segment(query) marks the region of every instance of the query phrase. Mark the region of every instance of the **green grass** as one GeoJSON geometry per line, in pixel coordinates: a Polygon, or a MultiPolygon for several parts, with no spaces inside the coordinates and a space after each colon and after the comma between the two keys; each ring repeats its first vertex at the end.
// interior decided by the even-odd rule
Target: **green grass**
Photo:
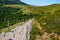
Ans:
{"type": "MultiPolygon", "coordinates": [[[[0,19],[3,19],[1,22],[3,22],[3,25],[0,25],[0,27],[5,27],[3,25],[5,25],[6,26],[7,25],[7,21],[6,21],[6,25],[4,23],[3,21],[5,19],[7,20],[9,17],[7,18],[7,16],[6,15],[9,15],[10,12],[10,17],[13,18],[14,20],[9,22],[11,22],[11,24],[15,24],[15,21],[18,19],[19,21],[27,20],[27,19],[35,18],[35,20],[37,20],[41,24],[42,27],[45,31],[50,33],[50,32],[56,32],[57,33],[60,34],[60,31],[59,31],[60,30],[60,4],[53,4],[53,5],[48,5],[48,6],[26,6],[26,5],[19,5],[19,4],[10,4],[10,5],[5,4],[6,5],[0,6],[0,11],[2,12],[0,14],[2,14],[0,15],[1,17],[0,17],[0,19]],[[7,9],[9,9],[9,11],[7,9]],[[15,17],[16,19],[14,19],[15,17]],[[5,12],[3,13],[3,12],[5,12]],[[18,16],[18,15],[20,15],[18,16]],[[5,13],[5,14],[4,14],[5,13]],[[4,15],[3,14],[4,14],[4,15]],[[2,16],[1,16],[2,15],[2,16]],[[13,22],[13,23],[12,22],[13,22]]],[[[33,32],[38,29],[35,29],[34,26],[32,30],[34,30],[33,32]]],[[[35,32],[36,34],[37,32],[35,32]]],[[[35,25],[35,24],[34,24],[35,25]]],[[[37,27],[37,26],[36,26],[37,27]]],[[[31,35],[32,35],[32,34],[31,35]]]]}
{"type": "MultiPolygon", "coordinates": [[[[17,25],[20,26],[22,22],[15,24],[11,26],[10,25],[10,30],[14,29],[17,25]]],[[[0,30],[1,34],[3,32],[8,32],[8,27],[4,28],[0,30]]]]}
{"type": "Polygon", "coordinates": [[[29,6],[23,5],[19,5],[15,4],[17,5],[13,4],[11,5],[4,5],[7,7],[11,7],[22,8],[23,12],[24,10],[24,13],[28,14],[31,13],[36,14],[40,14],[42,12],[46,13],[47,12],[54,12],[55,10],[59,10],[60,8],[60,4],[56,4],[45,6],[29,6]]]}
{"type": "Polygon", "coordinates": [[[41,25],[45,31],[50,32],[55,32],[59,34],[60,33],[59,29],[60,31],[60,11],[58,10],[56,11],[52,14],[53,13],[48,13],[44,14],[41,18],[38,18],[38,21],[41,25]]]}
{"type": "Polygon", "coordinates": [[[42,36],[43,34],[43,32],[36,26],[38,25],[36,21],[37,20],[35,20],[32,25],[32,29],[30,33],[30,40],[35,40],[37,35],[38,35],[42,36]]]}
{"type": "MultiPolygon", "coordinates": [[[[39,23],[43,29],[44,30],[49,33],[54,32],[60,34],[60,4],[55,4],[44,6],[32,6],[24,5],[14,4],[12,3],[14,2],[9,2],[13,4],[9,4],[8,5],[8,1],[7,4],[6,4],[1,5],[0,3],[0,32],[1,30],[0,34],[2,32],[7,32],[8,30],[7,26],[8,28],[7,24],[8,26],[8,18],[10,21],[9,20],[10,24],[10,29],[12,29],[16,27],[16,22],[18,19],[18,22],[21,22],[34,18],[35,18],[34,22],[36,19],[37,23],[38,21],[39,23]]],[[[42,35],[43,34],[39,28],[38,27],[38,23],[37,25],[35,21],[32,26],[32,30],[30,36],[30,40],[35,40],[36,35],[42,35]],[[35,24],[34,25],[34,23],[35,23],[35,24]]],[[[2,1],[5,2],[6,2],[6,0],[2,1]]],[[[0,2],[1,4],[2,0],[0,2]]],[[[18,23],[18,24],[19,24],[20,23],[18,23]]]]}

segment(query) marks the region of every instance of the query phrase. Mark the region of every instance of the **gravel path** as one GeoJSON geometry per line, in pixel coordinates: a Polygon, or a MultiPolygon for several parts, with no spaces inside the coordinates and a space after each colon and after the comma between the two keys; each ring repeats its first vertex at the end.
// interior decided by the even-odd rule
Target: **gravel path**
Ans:
{"type": "Polygon", "coordinates": [[[16,28],[13,29],[9,32],[0,34],[0,40],[29,40],[30,34],[29,34],[31,30],[32,26],[32,21],[34,20],[29,20],[29,21],[25,23],[18,27],[17,25],[16,28]]]}

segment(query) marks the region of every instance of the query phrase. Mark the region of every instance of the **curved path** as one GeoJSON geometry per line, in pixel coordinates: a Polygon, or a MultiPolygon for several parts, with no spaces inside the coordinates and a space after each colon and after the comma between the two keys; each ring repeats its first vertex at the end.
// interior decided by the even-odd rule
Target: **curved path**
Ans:
{"type": "Polygon", "coordinates": [[[18,26],[14,29],[13,29],[9,32],[0,34],[0,40],[29,40],[30,34],[30,33],[32,26],[33,19],[31,20],[30,20],[27,22],[18,27],[18,26]]]}

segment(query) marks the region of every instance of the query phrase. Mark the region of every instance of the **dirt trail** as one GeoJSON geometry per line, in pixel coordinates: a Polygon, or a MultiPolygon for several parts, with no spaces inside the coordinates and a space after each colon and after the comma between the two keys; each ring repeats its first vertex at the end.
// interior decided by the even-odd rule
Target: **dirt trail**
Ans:
{"type": "Polygon", "coordinates": [[[13,29],[9,32],[0,34],[0,40],[29,40],[30,34],[30,33],[32,26],[33,19],[31,20],[30,20],[27,22],[18,27],[17,25],[16,28],[13,29]]]}

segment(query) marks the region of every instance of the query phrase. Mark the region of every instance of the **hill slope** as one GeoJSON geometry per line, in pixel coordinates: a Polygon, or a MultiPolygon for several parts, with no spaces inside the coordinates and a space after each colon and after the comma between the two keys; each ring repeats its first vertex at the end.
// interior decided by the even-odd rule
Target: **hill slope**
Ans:
{"type": "Polygon", "coordinates": [[[42,6],[30,6],[18,5],[4,5],[8,7],[11,6],[9,7],[14,7],[18,8],[19,7],[20,9],[21,7],[24,12],[25,13],[29,14],[27,13],[39,14],[42,12],[46,12],[44,13],[49,12],[54,12],[56,10],[60,10],[60,4],[52,4],[54,5],[42,6]]]}
{"type": "Polygon", "coordinates": [[[29,5],[19,0],[0,0],[0,4],[16,4],[25,5],[29,5]]]}
{"type": "MultiPolygon", "coordinates": [[[[6,5],[7,4],[0,6],[0,30],[8,27],[8,18],[10,20],[10,26],[16,24],[17,19],[18,20],[18,22],[26,21],[27,19],[35,18],[35,20],[37,21],[37,24],[36,24],[36,21],[34,25],[34,27],[36,26],[37,27],[40,24],[41,27],[42,27],[42,28],[45,32],[51,33],[51,32],[58,33],[60,35],[60,4],[53,4],[53,5],[48,5],[48,6],[40,6],[40,7],[37,7],[37,6],[27,6],[27,5],[12,4],[12,5],[10,4],[10,5],[6,5]],[[38,23],[40,23],[38,24],[38,23]],[[35,25],[36,24],[36,25],[35,25]],[[38,24],[38,25],[37,24],[38,24]]],[[[39,29],[38,30],[36,28],[33,28],[34,31],[33,30],[31,34],[40,34],[41,35],[42,33],[40,34],[40,30],[39,29]],[[37,31],[39,31],[37,32],[37,31]]],[[[32,36],[33,39],[33,36],[36,36],[34,35],[32,36]]]]}
{"type": "Polygon", "coordinates": [[[38,21],[41,25],[46,31],[49,30],[48,32],[55,31],[56,32],[60,33],[59,28],[60,24],[59,26],[60,22],[60,4],[52,4],[54,5],[44,6],[37,7],[33,6],[29,6],[19,5],[5,5],[6,7],[10,7],[21,8],[21,10],[22,10],[24,14],[31,14],[31,16],[35,16],[33,17],[37,19],[35,20],[39,20],[38,21]],[[54,27],[53,28],[53,26],[54,26],[54,27]],[[50,30],[51,28],[51,31],[50,30]],[[57,31],[57,30],[58,30],[59,31],[57,31]]]}

